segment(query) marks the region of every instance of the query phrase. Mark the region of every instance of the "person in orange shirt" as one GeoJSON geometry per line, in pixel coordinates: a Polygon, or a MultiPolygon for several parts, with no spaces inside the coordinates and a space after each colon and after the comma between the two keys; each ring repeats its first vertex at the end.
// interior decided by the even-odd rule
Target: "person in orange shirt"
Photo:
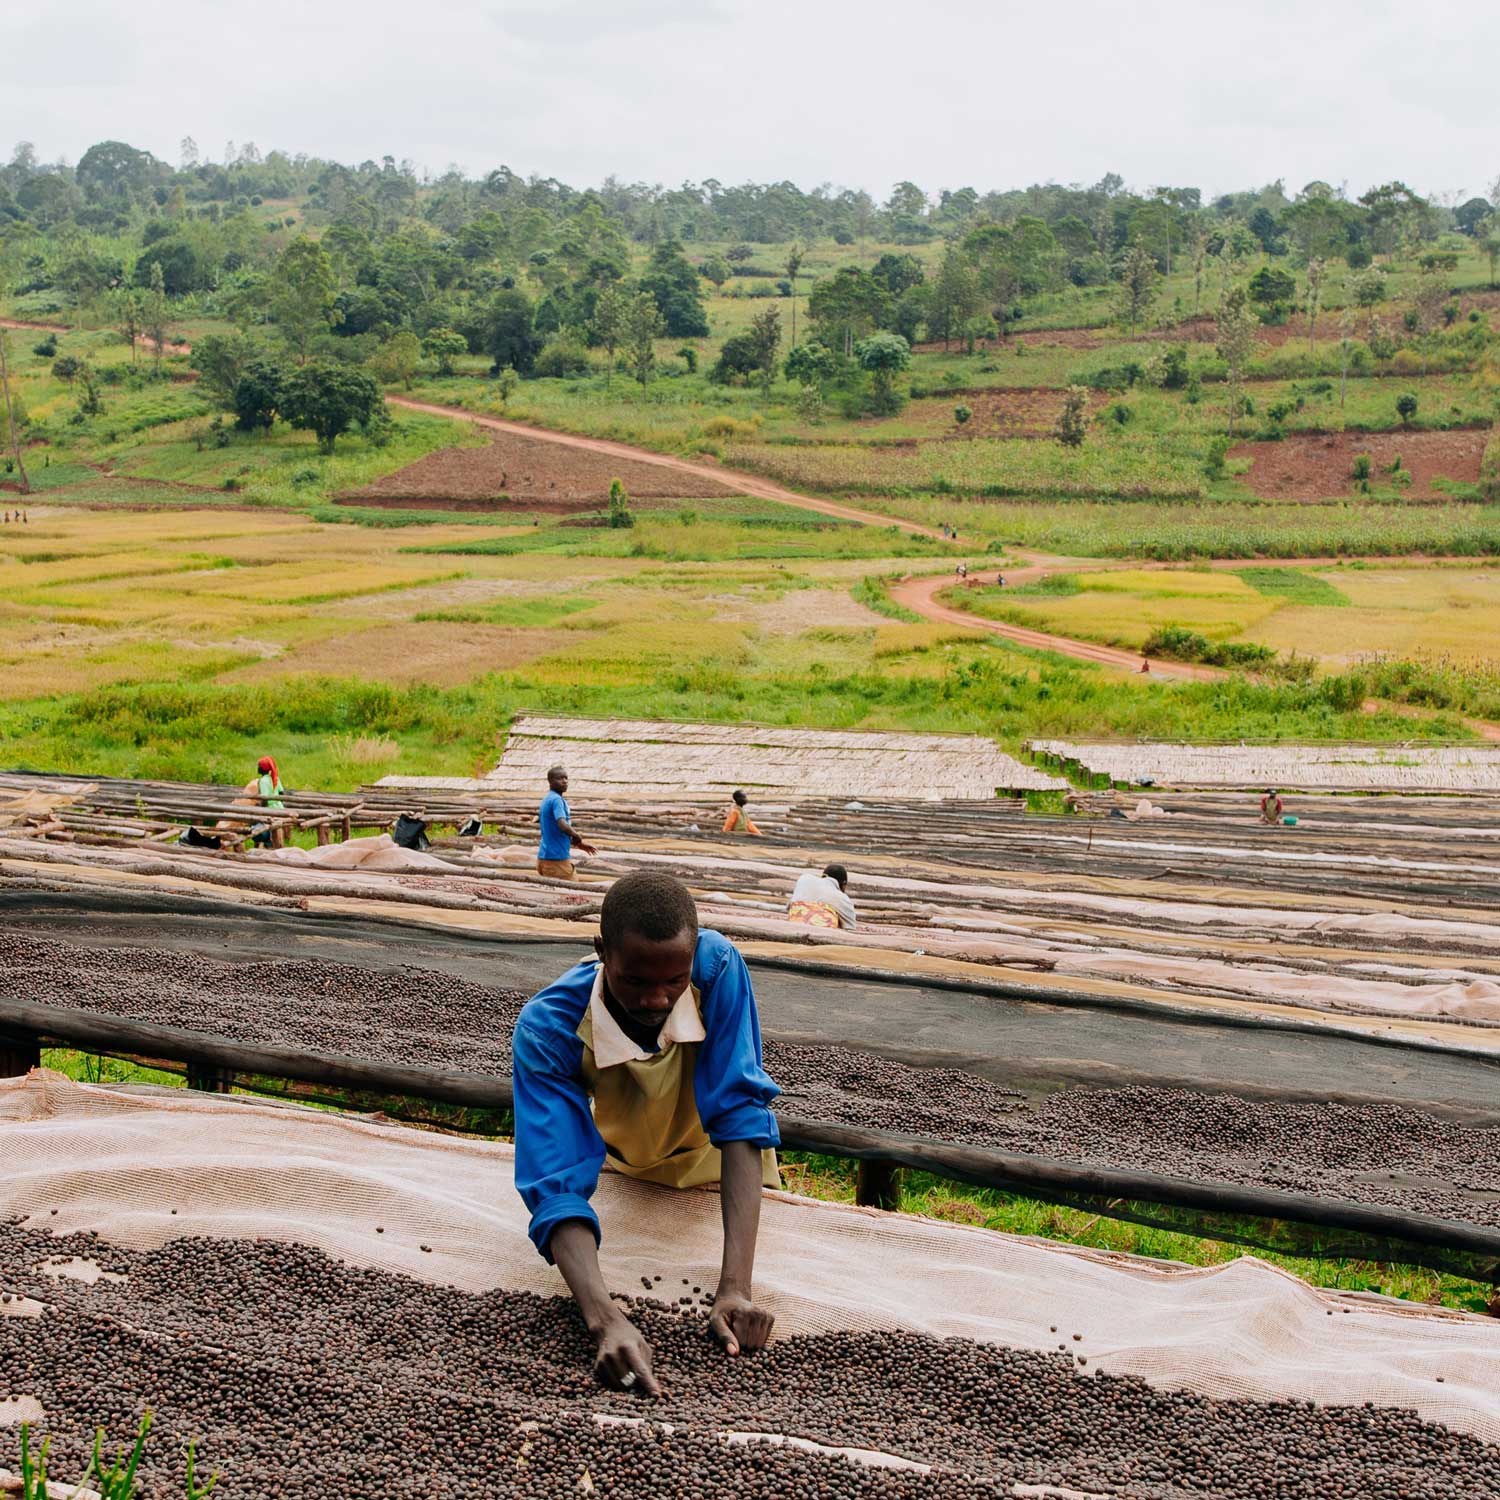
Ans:
{"type": "Polygon", "coordinates": [[[732,802],[726,814],[722,829],[724,833],[740,832],[755,836],[761,836],[761,832],[751,819],[747,810],[747,796],[743,790],[736,790],[732,795],[732,802]]]}

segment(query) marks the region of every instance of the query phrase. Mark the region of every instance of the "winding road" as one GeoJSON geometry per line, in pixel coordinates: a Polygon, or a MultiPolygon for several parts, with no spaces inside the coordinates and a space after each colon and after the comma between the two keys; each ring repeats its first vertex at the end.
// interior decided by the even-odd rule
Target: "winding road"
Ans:
{"type": "MultiPolygon", "coordinates": [[[[894,527],[909,534],[942,541],[939,530],[904,519],[797,492],[758,476],[662,454],[611,440],[594,438],[470,412],[464,409],[387,394],[389,405],[445,418],[471,422],[479,427],[674,470],[718,487],[836,518],[881,527],[894,527]]],[[[908,576],[890,589],[892,600],[926,620],[990,633],[1024,646],[1131,673],[1139,673],[1142,658],[1134,652],[1096,642],[1061,636],[1005,621],[984,618],[939,602],[936,595],[955,580],[946,574],[908,576]]],[[[1083,563],[1012,549],[1023,565],[1006,569],[1007,580],[1018,584],[1031,581],[1050,571],[1094,571],[1115,568],[1163,568],[1169,564],[1138,561],[1083,563]]],[[[1149,674],[1160,679],[1210,681],[1228,676],[1223,669],[1156,659],[1149,674]]],[[[1229,569],[1246,566],[1332,566],[1341,558],[1304,558],[1300,559],[1214,560],[1210,567],[1229,569]]],[[[64,333],[70,331],[61,325],[0,318],[0,329],[64,333]]],[[[1500,726],[1479,719],[1465,721],[1485,739],[1500,740],[1500,726]]],[[[190,353],[189,345],[174,346],[173,353],[190,353]]],[[[1366,709],[1394,707],[1372,701],[1366,709]]]]}

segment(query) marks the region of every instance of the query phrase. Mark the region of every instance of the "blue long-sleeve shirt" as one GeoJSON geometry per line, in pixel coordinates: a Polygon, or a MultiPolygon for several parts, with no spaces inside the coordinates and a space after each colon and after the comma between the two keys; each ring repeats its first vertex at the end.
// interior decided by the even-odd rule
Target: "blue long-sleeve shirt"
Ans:
{"type": "MultiPolygon", "coordinates": [[[[594,1120],[582,1075],[583,1043],[576,1031],[589,1004],[598,965],[595,959],[579,964],[531,998],[518,1019],[512,1040],[516,1187],[531,1213],[530,1238],[550,1262],[550,1238],[558,1223],[576,1219],[588,1222],[599,1240],[599,1219],[590,1204],[607,1151],[594,1120]]],[[[699,997],[705,1035],[698,1048],[692,1084],[699,1118],[713,1146],[744,1140],[764,1150],[780,1144],[779,1128],[768,1105],[781,1092],[764,1071],[758,1017],[748,970],[738,950],[718,932],[701,930],[698,938],[691,977],[699,997]]]]}

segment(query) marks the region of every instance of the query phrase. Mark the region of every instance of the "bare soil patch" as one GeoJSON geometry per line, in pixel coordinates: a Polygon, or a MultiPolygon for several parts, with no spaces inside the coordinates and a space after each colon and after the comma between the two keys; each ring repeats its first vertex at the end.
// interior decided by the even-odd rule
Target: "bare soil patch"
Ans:
{"type": "MultiPolygon", "coordinates": [[[[966,440],[1003,437],[1053,437],[1066,395],[1061,389],[1045,387],[971,388],[942,398],[925,399],[913,403],[913,413],[940,411],[951,429],[938,435],[940,439],[966,440]],[[953,407],[960,404],[968,406],[972,414],[969,421],[961,427],[951,421],[953,407]]],[[[1088,397],[1091,411],[1096,411],[1112,399],[1110,393],[1090,390],[1088,397]]]]}
{"type": "Polygon", "coordinates": [[[1353,465],[1357,454],[1368,453],[1372,464],[1372,486],[1383,487],[1391,482],[1385,471],[1399,453],[1403,467],[1412,474],[1412,483],[1405,493],[1413,499],[1449,499],[1433,482],[1440,478],[1471,485],[1478,482],[1481,456],[1488,436],[1488,429],[1466,429],[1442,432],[1415,432],[1312,434],[1290,437],[1278,442],[1256,442],[1237,445],[1230,456],[1252,459],[1246,481],[1258,496],[1265,499],[1314,501],[1354,494],[1353,465]]]}
{"type": "Polygon", "coordinates": [[[441,686],[459,686],[489,672],[519,667],[574,639],[565,632],[545,629],[528,630],[496,625],[442,621],[411,622],[379,626],[300,645],[282,655],[229,673],[221,681],[263,681],[295,675],[354,675],[395,684],[429,683],[441,686]]]}
{"type": "Polygon", "coordinates": [[[597,507],[606,502],[612,480],[619,479],[633,499],[694,498],[731,491],[728,486],[668,468],[505,432],[487,434],[489,442],[478,448],[440,450],[363,488],[338,495],[338,502],[347,504],[468,510],[572,513],[597,507]]]}

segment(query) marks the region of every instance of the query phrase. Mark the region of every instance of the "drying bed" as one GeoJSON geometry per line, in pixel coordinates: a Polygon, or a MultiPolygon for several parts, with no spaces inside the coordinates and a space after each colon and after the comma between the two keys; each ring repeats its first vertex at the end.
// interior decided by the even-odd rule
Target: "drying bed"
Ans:
{"type": "MultiPolygon", "coordinates": [[[[15,1397],[41,1405],[57,1476],[81,1468],[97,1426],[124,1443],[149,1404],[159,1439],[147,1448],[143,1476],[155,1494],[180,1486],[182,1459],[170,1437],[196,1438],[200,1474],[216,1470],[229,1500],[321,1493],[353,1500],[598,1493],[623,1497],[1020,1495],[1033,1485],[1145,1500],[1209,1493],[1224,1500],[1417,1500],[1500,1495],[1500,1448],[1394,1407],[1212,1398],[1090,1368],[1090,1340],[1064,1318],[1055,1328],[1057,1348],[1046,1353],[900,1331],[843,1331],[776,1339],[765,1352],[728,1359],[704,1337],[704,1288],[653,1275],[643,1298],[621,1299],[651,1344],[665,1394],[655,1401],[600,1390],[588,1376],[590,1341],[570,1302],[523,1292],[468,1292],[338,1260],[303,1244],[182,1237],[153,1250],[123,1250],[86,1233],[58,1236],[9,1222],[0,1233],[0,1414],[15,1397]],[[63,1263],[107,1272],[92,1285],[42,1270],[63,1263]],[[859,1450],[859,1461],[826,1450],[859,1450]]],[[[15,1465],[19,1433],[0,1425],[0,1457],[15,1465]]]]}
{"type": "MultiPolygon", "coordinates": [[[[831,1044],[812,1046],[766,1037],[766,1068],[785,1091],[776,1108],[785,1118],[1069,1163],[1106,1172],[1146,1171],[1185,1181],[1246,1187],[1345,1203],[1390,1207],[1419,1218],[1500,1229],[1500,1117],[1486,1124],[1450,1119],[1409,1105],[1251,1098],[1219,1090],[1178,1087],[1037,1087],[1021,1090],[960,1068],[914,1065],[871,1051],[831,1044]]],[[[0,936],[0,970],[17,992],[50,1006],[126,1018],[237,1041],[505,1081],[510,1073],[509,1039],[525,994],[481,985],[409,965],[380,970],[319,960],[229,961],[173,949],[81,945],[14,931],[0,936]]]]}

